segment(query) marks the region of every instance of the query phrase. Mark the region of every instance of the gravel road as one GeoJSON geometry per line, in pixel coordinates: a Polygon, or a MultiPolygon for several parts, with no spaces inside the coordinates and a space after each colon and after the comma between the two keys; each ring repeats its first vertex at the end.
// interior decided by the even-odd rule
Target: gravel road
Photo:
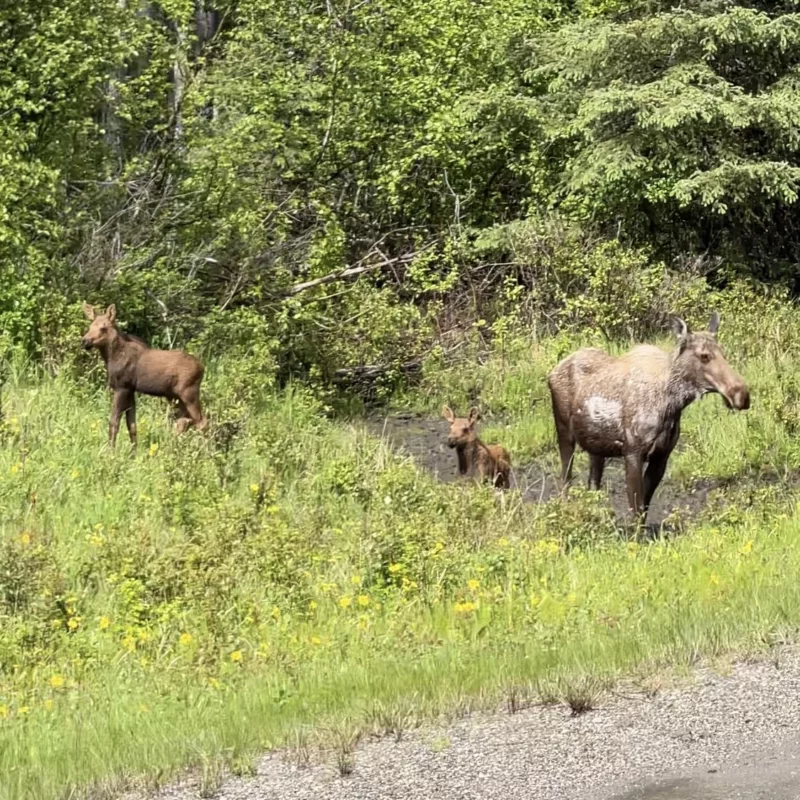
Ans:
{"type": "MultiPolygon", "coordinates": [[[[698,669],[687,685],[658,692],[653,698],[624,688],[603,698],[596,709],[574,718],[564,707],[536,707],[518,712],[473,715],[441,726],[409,730],[398,743],[392,738],[366,742],[357,747],[352,775],[340,778],[333,753],[313,753],[310,765],[300,766],[285,754],[273,753],[260,760],[255,777],[226,779],[217,795],[222,800],[405,800],[436,798],[443,800],[703,800],[744,799],[797,800],[800,796],[800,647],[781,648],[768,660],[736,664],[723,676],[706,668],[698,669]]],[[[197,800],[200,796],[197,784],[190,780],[163,790],[160,796],[172,800],[197,800]]]]}

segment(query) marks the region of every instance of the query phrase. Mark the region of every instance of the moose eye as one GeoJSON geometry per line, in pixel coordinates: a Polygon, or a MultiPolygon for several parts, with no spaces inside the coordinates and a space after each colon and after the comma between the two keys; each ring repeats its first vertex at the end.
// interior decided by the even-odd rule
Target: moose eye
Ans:
{"type": "Polygon", "coordinates": [[[701,362],[705,364],[709,363],[711,359],[711,357],[709,353],[701,353],[699,357],[700,357],[701,362]]]}

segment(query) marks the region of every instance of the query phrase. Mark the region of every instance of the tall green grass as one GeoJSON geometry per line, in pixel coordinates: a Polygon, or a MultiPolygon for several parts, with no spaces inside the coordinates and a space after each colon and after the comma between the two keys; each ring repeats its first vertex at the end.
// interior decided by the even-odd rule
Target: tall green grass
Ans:
{"type": "MultiPolygon", "coordinates": [[[[650,542],[631,540],[618,528],[605,496],[575,490],[568,502],[523,503],[515,490],[499,498],[487,487],[441,484],[367,434],[359,423],[334,421],[308,392],[295,388],[245,402],[226,371],[210,368],[206,399],[215,422],[206,434],[173,435],[163,404],[146,398],[139,406],[139,450],[133,455],[121,434],[116,452],[105,447],[108,397],[97,384],[16,373],[4,388],[0,480],[0,798],[55,798],[92,786],[114,786],[135,775],[165,778],[183,764],[235,764],[254,751],[293,740],[306,727],[327,731],[385,729],[408,720],[495,702],[511,692],[571,702],[626,673],[692,664],[701,655],[767,647],[774,638],[790,635],[800,621],[796,576],[800,563],[800,519],[792,475],[800,462],[794,427],[800,420],[791,381],[798,365],[784,352],[737,363],[751,383],[755,405],[748,414],[729,415],[716,397],[693,405],[685,415],[681,450],[671,460],[670,477],[688,488],[698,478],[725,480],[707,509],[671,536],[650,542]]],[[[437,412],[443,401],[464,406],[475,387],[480,392],[486,438],[504,441],[518,465],[533,457],[556,463],[544,374],[569,343],[519,341],[478,367],[433,371],[403,404],[437,412]]]]}

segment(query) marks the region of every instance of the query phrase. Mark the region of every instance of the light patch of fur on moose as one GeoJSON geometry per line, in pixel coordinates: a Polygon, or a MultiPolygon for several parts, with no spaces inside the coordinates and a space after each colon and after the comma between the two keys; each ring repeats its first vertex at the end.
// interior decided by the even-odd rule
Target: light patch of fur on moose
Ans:
{"type": "Polygon", "coordinates": [[[621,424],[622,420],[622,406],[620,402],[608,399],[601,396],[593,395],[585,401],[586,410],[592,422],[597,424],[608,425],[618,429],[621,424]]]}

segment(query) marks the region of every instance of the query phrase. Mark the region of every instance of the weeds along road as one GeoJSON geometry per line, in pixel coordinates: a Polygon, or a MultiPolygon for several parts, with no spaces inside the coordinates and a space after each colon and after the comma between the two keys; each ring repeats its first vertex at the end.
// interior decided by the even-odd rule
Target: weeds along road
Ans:
{"type": "MultiPolygon", "coordinates": [[[[398,742],[392,737],[360,744],[350,758],[351,775],[340,776],[341,752],[296,751],[268,755],[258,765],[255,777],[224,780],[216,796],[224,800],[406,800],[423,797],[450,800],[726,800],[730,798],[784,800],[800,799],[800,648],[790,646],[758,662],[735,664],[730,670],[699,668],[686,683],[660,689],[654,676],[650,693],[624,687],[600,699],[596,709],[575,717],[564,707],[537,707],[518,712],[468,717],[442,727],[405,731],[398,742]]],[[[192,800],[201,796],[200,785],[189,783],[163,792],[171,800],[192,800]]]]}

